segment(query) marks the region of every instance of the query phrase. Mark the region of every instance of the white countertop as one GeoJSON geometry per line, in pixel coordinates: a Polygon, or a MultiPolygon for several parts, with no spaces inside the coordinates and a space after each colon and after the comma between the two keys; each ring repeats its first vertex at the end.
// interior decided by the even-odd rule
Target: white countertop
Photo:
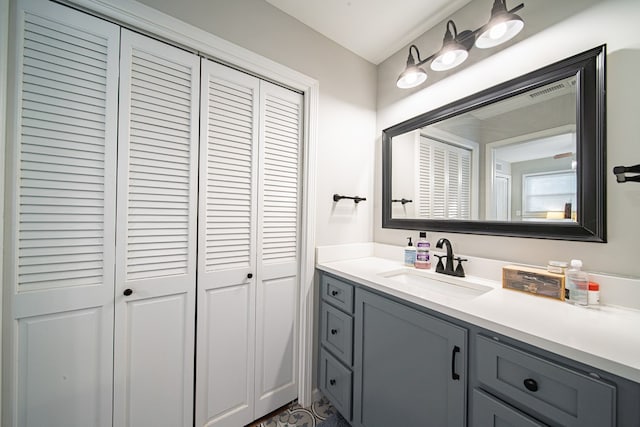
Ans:
{"type": "MultiPolygon", "coordinates": [[[[597,309],[574,306],[558,300],[535,296],[502,288],[500,281],[470,276],[463,279],[492,287],[490,291],[472,298],[457,298],[430,291],[428,287],[397,282],[380,274],[404,268],[403,263],[376,256],[357,257],[353,252],[350,259],[338,260],[330,259],[335,257],[318,256],[317,268],[374,289],[435,311],[525,342],[543,349],[640,383],[640,310],[609,306],[601,306],[597,309]]],[[[446,280],[447,276],[430,271],[421,274],[431,275],[437,280],[446,280]]]]}

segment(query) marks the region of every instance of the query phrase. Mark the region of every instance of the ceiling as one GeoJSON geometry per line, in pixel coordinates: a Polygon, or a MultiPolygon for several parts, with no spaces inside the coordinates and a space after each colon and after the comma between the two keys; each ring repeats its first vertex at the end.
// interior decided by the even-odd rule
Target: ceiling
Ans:
{"type": "Polygon", "coordinates": [[[265,0],[270,4],[290,15],[325,36],[372,63],[377,65],[462,7],[472,0],[300,0],[265,0]]]}

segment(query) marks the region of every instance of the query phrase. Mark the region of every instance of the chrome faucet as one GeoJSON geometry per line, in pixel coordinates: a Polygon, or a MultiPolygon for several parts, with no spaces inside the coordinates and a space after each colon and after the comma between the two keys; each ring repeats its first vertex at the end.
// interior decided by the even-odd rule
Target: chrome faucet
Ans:
{"type": "Polygon", "coordinates": [[[452,246],[450,241],[445,238],[440,238],[436,244],[436,248],[442,249],[444,244],[446,248],[446,264],[447,265],[443,266],[442,261],[442,256],[435,255],[439,258],[438,263],[436,267],[436,272],[459,277],[465,277],[464,270],[462,266],[462,262],[468,260],[458,257],[454,257],[452,246]],[[454,270],[453,263],[454,259],[458,262],[457,266],[454,270]]]}

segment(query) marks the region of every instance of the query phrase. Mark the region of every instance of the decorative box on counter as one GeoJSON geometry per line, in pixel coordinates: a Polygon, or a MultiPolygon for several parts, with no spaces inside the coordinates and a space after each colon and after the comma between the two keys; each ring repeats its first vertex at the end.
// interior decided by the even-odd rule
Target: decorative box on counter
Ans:
{"type": "Polygon", "coordinates": [[[541,296],[564,300],[565,276],[561,274],[551,273],[544,269],[519,266],[510,265],[503,267],[503,278],[502,280],[503,288],[511,289],[541,296]]]}

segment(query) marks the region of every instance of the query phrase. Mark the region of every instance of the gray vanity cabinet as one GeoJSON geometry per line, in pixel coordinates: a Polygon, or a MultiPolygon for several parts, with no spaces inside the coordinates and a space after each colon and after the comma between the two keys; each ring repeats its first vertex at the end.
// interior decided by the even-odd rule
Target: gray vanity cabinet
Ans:
{"type": "Polygon", "coordinates": [[[478,335],[473,353],[476,363],[478,386],[495,397],[475,388],[473,395],[473,405],[472,426],[483,427],[498,425],[521,427],[544,425],[568,427],[615,427],[617,391],[615,384],[611,383],[549,360],[487,336],[478,335]],[[512,420],[508,423],[500,424],[486,423],[492,416],[512,420]],[[528,415],[545,422],[540,425],[524,414],[528,415]]]}
{"type": "Polygon", "coordinates": [[[345,418],[355,427],[640,427],[640,384],[546,351],[534,346],[412,304],[323,272],[320,281],[321,304],[320,309],[319,388],[345,418]]]}
{"type": "Polygon", "coordinates": [[[356,287],[355,298],[354,402],[353,425],[365,427],[385,427],[394,426],[413,427],[434,426],[461,427],[465,425],[466,402],[467,330],[405,305],[356,287]]]}
{"type": "Polygon", "coordinates": [[[353,305],[354,285],[329,275],[323,274],[321,278],[320,289],[321,298],[320,313],[320,329],[319,388],[341,414],[345,418],[350,421],[352,416],[353,377],[352,366],[353,342],[353,305]]]}
{"type": "Polygon", "coordinates": [[[484,427],[545,427],[545,425],[522,413],[496,398],[478,389],[474,389],[472,395],[474,403],[472,418],[472,425],[484,427]]]}

